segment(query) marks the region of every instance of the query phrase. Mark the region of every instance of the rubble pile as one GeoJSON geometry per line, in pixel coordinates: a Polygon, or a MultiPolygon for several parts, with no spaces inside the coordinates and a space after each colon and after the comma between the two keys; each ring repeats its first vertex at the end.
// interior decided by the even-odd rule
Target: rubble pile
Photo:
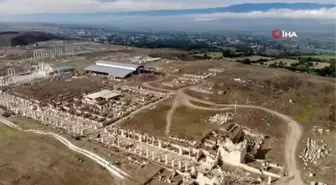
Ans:
{"type": "Polygon", "coordinates": [[[323,144],[323,140],[320,141],[312,139],[313,138],[307,138],[306,142],[306,148],[304,149],[299,157],[300,158],[303,160],[305,165],[306,165],[307,167],[308,163],[312,163],[317,164],[317,160],[324,157],[328,156],[330,153],[331,148],[330,147],[328,151],[328,146],[327,144],[323,144]]]}
{"type": "Polygon", "coordinates": [[[188,140],[176,137],[177,136],[169,136],[170,139],[175,140],[181,142],[188,143],[193,146],[196,145],[197,142],[195,141],[188,140]]]}
{"type": "Polygon", "coordinates": [[[216,114],[216,115],[209,118],[209,122],[213,124],[216,124],[221,125],[228,122],[229,121],[233,120],[233,113],[227,113],[223,114],[216,114]]]}
{"type": "Polygon", "coordinates": [[[324,130],[323,128],[320,128],[316,126],[313,126],[312,131],[314,135],[317,131],[318,134],[324,134],[322,133],[330,134],[330,130],[328,129],[324,130]]]}
{"type": "Polygon", "coordinates": [[[207,88],[197,87],[194,87],[190,88],[190,90],[203,93],[208,94],[213,94],[212,89],[213,88],[207,88]]]}
{"type": "Polygon", "coordinates": [[[150,163],[147,161],[140,161],[136,159],[129,156],[127,159],[131,162],[129,163],[135,166],[140,166],[142,168],[150,163]]]}
{"type": "Polygon", "coordinates": [[[245,136],[246,139],[249,147],[250,148],[250,152],[248,152],[254,156],[256,155],[264,142],[264,138],[259,136],[260,137],[257,137],[245,136]]]}

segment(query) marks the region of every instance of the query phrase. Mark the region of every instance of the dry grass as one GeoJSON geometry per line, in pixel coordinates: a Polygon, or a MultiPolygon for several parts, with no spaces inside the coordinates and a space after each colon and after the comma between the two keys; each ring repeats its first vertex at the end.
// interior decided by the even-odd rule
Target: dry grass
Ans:
{"type": "Polygon", "coordinates": [[[170,108],[171,104],[171,100],[170,100],[163,103],[155,108],[151,110],[149,110],[130,119],[123,123],[121,127],[125,128],[126,129],[135,130],[139,131],[143,133],[148,133],[155,136],[164,136],[165,127],[166,123],[166,118],[165,120],[166,115],[170,108]]]}
{"type": "Polygon", "coordinates": [[[217,125],[206,123],[210,117],[210,116],[214,116],[216,113],[220,113],[222,111],[210,111],[198,110],[190,108],[183,106],[179,106],[181,107],[177,107],[173,115],[171,129],[171,134],[174,135],[191,140],[199,140],[206,134],[212,131],[213,129],[218,128],[218,125],[217,125]]]}
{"type": "MultiPolygon", "coordinates": [[[[59,132],[59,134],[66,138],[74,144],[79,147],[84,148],[101,156],[107,160],[113,163],[117,161],[120,162],[120,165],[115,165],[120,169],[124,171],[129,174],[133,178],[125,180],[117,178],[118,179],[113,179],[112,185],[133,185],[142,184],[148,180],[159,168],[159,167],[152,165],[148,165],[143,168],[139,168],[130,164],[126,156],[130,155],[115,148],[107,148],[95,142],[91,142],[84,138],[79,140],[75,140],[67,134],[59,132]]],[[[25,129],[36,129],[53,132],[58,132],[48,127],[44,126],[40,124],[36,121],[25,117],[16,116],[8,118],[16,124],[25,129]]],[[[110,182],[106,184],[111,184],[110,182]]],[[[139,160],[143,159],[138,158],[139,160]]]]}
{"type": "Polygon", "coordinates": [[[314,64],[313,68],[316,69],[321,69],[329,66],[332,64],[325,62],[314,62],[314,64]]]}
{"type": "MultiPolygon", "coordinates": [[[[183,106],[181,107],[177,107],[173,115],[171,129],[171,134],[174,135],[185,138],[198,140],[206,133],[212,130],[216,126],[207,124],[205,122],[208,118],[216,113],[216,111],[201,111],[188,108],[183,106]]],[[[168,101],[153,109],[146,112],[142,114],[136,116],[125,122],[122,127],[127,129],[136,130],[145,133],[150,133],[151,135],[160,136],[164,137],[164,134],[166,126],[166,116],[168,111],[170,110],[172,101],[168,101]]]]}
{"type": "Polygon", "coordinates": [[[28,185],[34,184],[47,185],[72,184],[85,185],[90,184],[94,185],[107,184],[114,184],[114,180],[107,171],[92,161],[82,156],[73,153],[55,140],[42,136],[16,131],[2,125],[0,125],[0,150],[2,151],[0,154],[0,182],[5,184],[28,185]]]}

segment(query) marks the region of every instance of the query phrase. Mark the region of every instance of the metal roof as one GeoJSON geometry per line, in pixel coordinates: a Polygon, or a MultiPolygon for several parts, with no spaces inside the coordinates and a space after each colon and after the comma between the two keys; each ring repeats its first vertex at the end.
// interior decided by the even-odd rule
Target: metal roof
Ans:
{"type": "Polygon", "coordinates": [[[113,67],[118,68],[131,70],[135,70],[141,66],[141,65],[132,64],[123,62],[118,62],[102,60],[99,60],[95,62],[97,66],[98,64],[98,66],[113,67]]]}
{"type": "Polygon", "coordinates": [[[134,71],[134,70],[125,69],[112,67],[108,67],[96,65],[91,65],[85,68],[85,70],[89,71],[93,71],[97,72],[106,73],[110,75],[110,76],[122,78],[126,77],[128,75],[134,71]]]}

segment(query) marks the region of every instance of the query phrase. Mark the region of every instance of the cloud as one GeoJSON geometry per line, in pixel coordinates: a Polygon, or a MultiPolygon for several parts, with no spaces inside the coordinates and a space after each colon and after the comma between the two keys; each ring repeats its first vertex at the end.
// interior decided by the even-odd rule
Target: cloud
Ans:
{"type": "MultiPolygon", "coordinates": [[[[135,10],[158,10],[181,9],[206,8],[221,7],[228,6],[233,4],[248,3],[252,2],[249,0],[223,1],[225,0],[0,0],[0,14],[6,14],[10,15],[25,14],[52,13],[82,13],[101,12],[105,11],[109,12],[114,11],[121,11],[126,10],[130,11],[135,10]]],[[[335,3],[335,0],[295,0],[295,2],[302,2],[325,3],[335,3]]],[[[253,3],[264,3],[268,2],[271,3],[275,0],[253,0],[252,4],[253,3]]],[[[283,0],[280,2],[287,3],[293,3],[293,0],[283,0]]]]}
{"type": "Polygon", "coordinates": [[[185,8],[183,4],[179,3],[173,3],[161,1],[149,0],[7,0],[0,3],[0,14],[9,14],[13,15],[24,14],[52,13],[83,13],[102,12],[107,11],[140,10],[146,10],[169,9],[181,9],[185,8]]]}
{"type": "Polygon", "coordinates": [[[220,13],[206,14],[198,15],[197,14],[193,21],[212,21],[226,19],[240,18],[249,19],[307,19],[328,20],[336,20],[336,8],[327,9],[323,8],[324,9],[310,10],[301,10],[279,9],[275,9],[264,12],[260,11],[255,11],[244,13],[220,13]]]}

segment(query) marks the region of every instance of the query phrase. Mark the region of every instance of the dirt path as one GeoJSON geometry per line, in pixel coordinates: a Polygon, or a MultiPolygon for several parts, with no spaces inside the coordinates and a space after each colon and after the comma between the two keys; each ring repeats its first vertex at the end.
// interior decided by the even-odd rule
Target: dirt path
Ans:
{"type": "Polygon", "coordinates": [[[178,105],[184,105],[192,108],[204,110],[214,110],[218,111],[231,109],[235,106],[239,108],[247,108],[258,109],[267,112],[280,118],[287,123],[288,127],[289,127],[289,131],[286,138],[285,147],[285,156],[286,166],[290,180],[283,184],[292,185],[305,185],[301,178],[300,171],[297,167],[296,154],[296,149],[302,135],[302,128],[299,123],[287,116],[281,113],[264,107],[252,105],[244,105],[236,104],[238,105],[230,104],[219,104],[209,101],[201,100],[186,94],[186,93],[183,91],[191,87],[185,87],[175,91],[154,87],[151,86],[150,83],[160,81],[165,79],[161,79],[156,81],[144,83],[146,87],[163,91],[168,91],[175,94],[175,97],[171,108],[168,112],[166,116],[166,127],[165,134],[169,136],[170,130],[172,123],[172,117],[175,110],[178,105]],[[193,101],[209,105],[217,106],[221,106],[224,108],[217,108],[203,107],[192,104],[190,101],[193,101]]]}
{"type": "Polygon", "coordinates": [[[153,81],[147,82],[142,83],[141,85],[147,88],[160,91],[168,92],[173,94],[177,91],[165,89],[157,87],[152,86],[151,83],[160,82],[165,80],[170,77],[170,75],[166,75],[164,78],[158,79],[153,81]]]}
{"type": "Polygon", "coordinates": [[[115,176],[122,179],[125,179],[125,177],[130,177],[128,174],[115,166],[110,164],[111,163],[107,161],[98,155],[92,152],[82,148],[78,147],[70,142],[69,140],[58,134],[51,132],[47,132],[39,130],[31,130],[33,129],[27,130],[23,130],[19,127],[5,118],[1,116],[0,117],[0,124],[1,122],[4,124],[12,128],[22,131],[26,132],[30,132],[41,135],[47,135],[52,137],[60,142],[66,146],[71,150],[75,152],[79,153],[91,159],[108,170],[112,176],[115,176]]]}
{"type": "Polygon", "coordinates": [[[165,135],[168,137],[170,133],[171,123],[172,125],[172,118],[173,114],[175,111],[175,110],[179,104],[180,104],[178,98],[179,100],[178,96],[175,96],[175,97],[172,104],[171,108],[168,112],[166,116],[166,120],[165,135]]]}

